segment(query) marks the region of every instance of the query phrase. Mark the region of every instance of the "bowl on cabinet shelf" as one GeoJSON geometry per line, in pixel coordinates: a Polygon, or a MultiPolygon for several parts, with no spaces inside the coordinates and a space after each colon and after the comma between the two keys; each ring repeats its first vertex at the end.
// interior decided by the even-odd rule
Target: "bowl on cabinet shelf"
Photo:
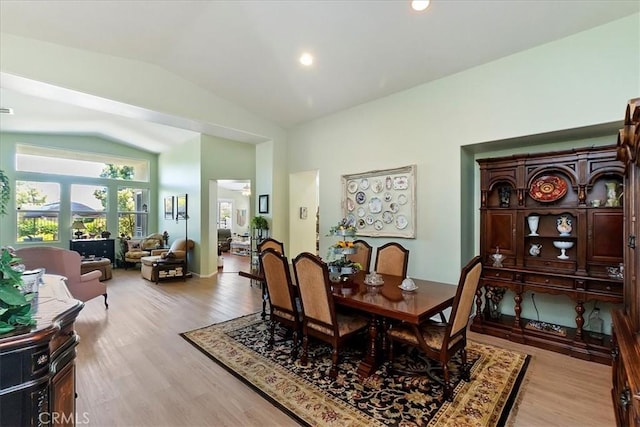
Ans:
{"type": "Polygon", "coordinates": [[[570,241],[554,241],[553,243],[554,247],[555,247],[561,250],[561,254],[557,256],[557,258],[562,259],[569,259],[569,258],[566,254],[566,250],[572,248],[574,244],[574,242],[570,241]]]}

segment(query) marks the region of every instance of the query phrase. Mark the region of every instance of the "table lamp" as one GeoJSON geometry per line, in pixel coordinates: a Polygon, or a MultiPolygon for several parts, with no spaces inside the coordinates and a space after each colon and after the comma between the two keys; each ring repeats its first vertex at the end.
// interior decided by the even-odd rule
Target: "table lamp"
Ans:
{"type": "Polygon", "coordinates": [[[80,239],[83,234],[83,231],[80,231],[86,229],[85,225],[84,225],[83,221],[79,220],[75,220],[72,225],[72,229],[78,230],[74,233],[77,239],[80,239]]]}

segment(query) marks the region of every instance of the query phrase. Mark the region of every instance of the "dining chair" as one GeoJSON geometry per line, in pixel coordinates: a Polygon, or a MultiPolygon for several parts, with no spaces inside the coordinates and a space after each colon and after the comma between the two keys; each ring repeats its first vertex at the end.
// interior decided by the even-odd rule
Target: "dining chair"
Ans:
{"type": "Polygon", "coordinates": [[[327,264],[314,254],[305,252],[298,255],[294,260],[294,270],[302,307],[302,319],[303,341],[300,361],[303,366],[308,364],[308,344],[310,336],[326,342],[332,345],[332,366],[329,373],[330,378],[336,378],[340,349],[344,341],[368,327],[368,319],[356,314],[346,314],[337,312],[333,299],[327,264]]]}
{"type": "Polygon", "coordinates": [[[283,243],[272,238],[266,238],[260,242],[257,246],[258,253],[262,253],[265,249],[271,248],[283,255],[285,254],[284,247],[283,243]]]}
{"type": "Polygon", "coordinates": [[[358,263],[362,266],[362,270],[366,273],[369,273],[371,257],[372,255],[372,246],[363,240],[356,240],[352,242],[355,249],[356,247],[356,253],[354,254],[347,255],[348,260],[358,263]]]}
{"type": "Polygon", "coordinates": [[[375,270],[377,273],[398,276],[405,278],[407,271],[409,254],[409,250],[398,243],[391,242],[377,248],[377,252],[375,266],[375,270]]]}
{"type": "Polygon", "coordinates": [[[268,302],[270,309],[270,336],[268,344],[271,349],[275,342],[275,328],[277,322],[289,329],[293,332],[293,346],[291,350],[291,357],[296,359],[299,340],[299,336],[302,330],[301,317],[295,300],[296,290],[292,283],[287,258],[273,248],[268,248],[260,253],[260,258],[261,270],[263,273],[268,291],[268,302]]]}
{"type": "Polygon", "coordinates": [[[405,323],[393,325],[388,329],[389,352],[390,366],[393,371],[394,341],[418,348],[429,358],[437,361],[442,365],[444,380],[443,398],[452,401],[452,391],[448,363],[456,353],[461,352],[462,368],[462,377],[466,382],[470,381],[470,366],[467,362],[466,346],[467,342],[466,333],[470,315],[479,281],[482,268],[481,258],[477,255],[467,265],[462,268],[456,293],[451,308],[451,314],[447,323],[439,323],[428,320],[419,325],[412,325],[405,323]]]}

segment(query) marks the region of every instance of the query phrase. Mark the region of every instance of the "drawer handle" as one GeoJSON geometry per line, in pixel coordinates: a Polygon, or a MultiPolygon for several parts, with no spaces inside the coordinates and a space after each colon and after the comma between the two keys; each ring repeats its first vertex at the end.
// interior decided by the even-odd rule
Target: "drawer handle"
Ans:
{"type": "Polygon", "coordinates": [[[610,291],[612,289],[611,286],[606,286],[606,290],[610,291]]]}
{"type": "Polygon", "coordinates": [[[549,279],[545,279],[544,282],[545,283],[547,284],[551,281],[549,279]]]}
{"type": "Polygon", "coordinates": [[[500,273],[496,273],[495,276],[498,277],[500,276],[500,273]]]}
{"type": "Polygon", "coordinates": [[[548,261],[547,260],[544,264],[548,266],[548,265],[552,264],[548,261]]]}

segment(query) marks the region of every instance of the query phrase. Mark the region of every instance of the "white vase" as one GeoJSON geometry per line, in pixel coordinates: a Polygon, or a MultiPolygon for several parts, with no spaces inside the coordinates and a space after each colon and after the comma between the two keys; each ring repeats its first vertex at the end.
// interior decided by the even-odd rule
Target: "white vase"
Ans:
{"type": "Polygon", "coordinates": [[[529,236],[538,236],[537,231],[540,217],[536,215],[532,215],[527,217],[528,225],[530,229],[530,233],[529,236]]]}

